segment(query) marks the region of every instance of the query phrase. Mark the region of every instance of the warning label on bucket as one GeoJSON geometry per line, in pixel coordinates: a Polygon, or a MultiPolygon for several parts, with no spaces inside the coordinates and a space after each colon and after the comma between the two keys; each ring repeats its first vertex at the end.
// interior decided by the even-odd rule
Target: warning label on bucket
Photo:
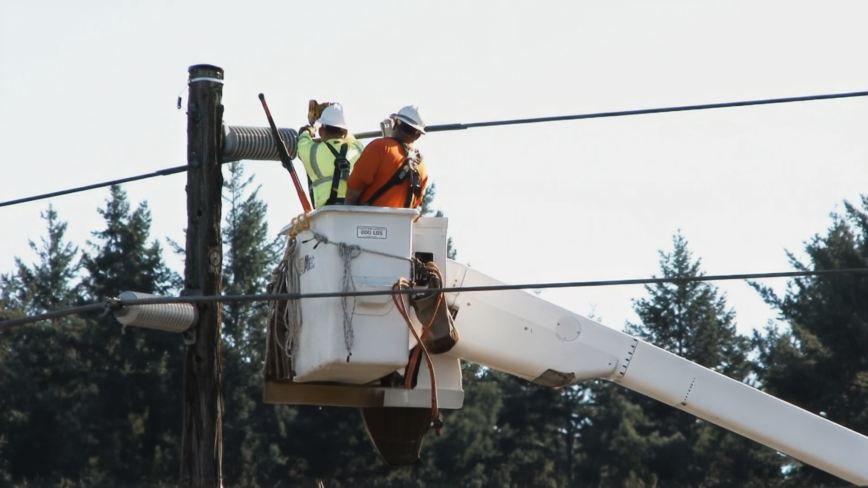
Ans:
{"type": "Polygon", "coordinates": [[[362,238],[387,239],[387,227],[357,226],[357,237],[362,238]]]}

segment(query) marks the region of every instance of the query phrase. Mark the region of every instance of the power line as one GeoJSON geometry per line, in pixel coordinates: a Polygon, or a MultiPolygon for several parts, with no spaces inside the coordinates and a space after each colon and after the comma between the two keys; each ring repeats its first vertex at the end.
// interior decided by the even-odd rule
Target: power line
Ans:
{"type": "Polygon", "coordinates": [[[429,293],[439,292],[452,293],[517,290],[526,289],[578,288],[587,287],[659,284],[738,280],[846,275],[868,275],[868,268],[826,270],[717,275],[688,277],[631,279],[613,280],[568,282],[558,282],[535,284],[495,285],[429,289],[401,289],[374,291],[266,294],[209,296],[162,297],[128,300],[118,300],[112,299],[99,303],[0,322],[0,331],[14,326],[99,310],[116,310],[124,306],[181,303],[249,302],[279,300],[294,300],[318,298],[330,298],[429,293]]]}
{"type": "MultiPolygon", "coordinates": [[[[475,128],[575,120],[652,114],[750,106],[848,98],[868,96],[868,91],[769,99],[695,105],[621,111],[546,117],[504,120],[472,123],[460,123],[432,125],[426,127],[426,132],[440,132],[475,128]]],[[[2,207],[58,196],[159,176],[169,175],[186,171],[187,165],[157,171],[152,173],[74,188],[0,203],[2,207]]],[[[354,134],[356,138],[363,138],[378,137],[381,133],[377,131],[354,134]]]]}
{"type": "Polygon", "coordinates": [[[70,308],[41,314],[34,316],[8,320],[0,322],[0,331],[13,326],[35,322],[45,320],[52,320],[57,318],[61,318],[66,316],[80,314],[105,309],[106,303],[97,303],[83,306],[70,308]]]}
{"type": "Polygon", "coordinates": [[[426,132],[432,132],[473,128],[548,122],[639,115],[725,108],[799,102],[868,96],[868,91],[856,92],[783,98],[721,103],[695,105],[635,110],[561,116],[507,120],[464,124],[451,124],[426,127],[426,132]]]}
{"type": "MultiPolygon", "coordinates": [[[[460,123],[426,126],[426,132],[434,132],[460,130],[473,128],[538,123],[600,118],[689,111],[762,105],[811,101],[868,96],[868,91],[856,92],[770,99],[682,106],[634,110],[548,117],[517,119],[472,123],[460,123]]],[[[373,131],[353,134],[358,139],[380,136],[380,131],[373,131]]]]}
{"type": "Polygon", "coordinates": [[[0,202],[0,207],[3,207],[38,200],[95,189],[149,178],[157,176],[162,176],[174,174],[186,171],[187,165],[175,167],[161,170],[151,173],[135,176],[69,189],[45,194],[28,197],[4,202],[0,202]]]}

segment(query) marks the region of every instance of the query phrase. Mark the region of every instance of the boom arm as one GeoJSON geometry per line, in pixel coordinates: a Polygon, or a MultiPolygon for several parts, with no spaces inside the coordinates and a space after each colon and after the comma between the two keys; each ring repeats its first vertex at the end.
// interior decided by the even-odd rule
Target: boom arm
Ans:
{"type": "MultiPolygon", "coordinates": [[[[454,320],[462,338],[448,354],[552,387],[566,386],[590,379],[607,379],[749,438],[858,485],[868,485],[868,437],[862,435],[760,391],[656,347],[521,291],[502,291],[494,293],[454,293],[447,296],[451,308],[458,309],[454,320]]],[[[451,287],[497,285],[501,283],[461,264],[449,260],[447,274],[451,287]]]]}

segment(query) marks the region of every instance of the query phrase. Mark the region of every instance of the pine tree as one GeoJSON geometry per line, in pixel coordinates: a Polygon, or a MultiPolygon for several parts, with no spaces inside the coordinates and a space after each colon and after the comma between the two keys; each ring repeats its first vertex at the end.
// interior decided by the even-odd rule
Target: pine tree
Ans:
{"type": "Polygon", "coordinates": [[[426,468],[418,473],[417,478],[434,484],[460,486],[484,486],[491,483],[491,473],[495,464],[496,454],[496,429],[498,418],[503,402],[503,392],[497,382],[489,376],[484,368],[472,363],[464,363],[462,371],[465,394],[464,404],[462,409],[444,412],[444,426],[441,437],[430,436],[423,447],[422,460],[426,468]]]}
{"type": "MultiPolygon", "coordinates": [[[[276,476],[288,459],[284,452],[287,435],[286,421],[291,421],[293,410],[287,407],[264,404],[261,399],[263,385],[262,374],[266,344],[268,306],[266,302],[232,302],[224,304],[223,350],[224,372],[224,475],[228,482],[242,486],[273,485],[274,481],[283,477],[276,476]]],[[[224,181],[224,199],[228,204],[223,230],[225,253],[223,276],[225,295],[264,293],[271,272],[280,257],[283,238],[271,240],[266,219],[267,205],[258,198],[258,188],[249,190],[253,177],[245,178],[243,163],[231,163],[227,168],[230,174],[224,181]]]]}
{"type": "MultiPolygon", "coordinates": [[[[735,328],[735,313],[726,306],[725,297],[717,295],[716,289],[707,282],[694,281],[651,285],[644,287],[651,298],[634,300],[634,309],[641,320],[641,324],[628,324],[625,331],[630,334],[722,374],[741,380],[747,376],[750,366],[747,357],[750,347],[750,339],[738,335],[735,328]]],[[[692,261],[692,254],[688,249],[686,239],[679,233],[673,237],[674,251],[669,253],[660,252],[660,262],[663,278],[696,277],[704,275],[700,270],[700,260],[692,261]]]]}
{"type": "MultiPolygon", "coordinates": [[[[20,326],[2,333],[0,359],[0,447],[3,453],[0,469],[0,478],[12,482],[59,483],[78,480],[98,480],[98,471],[89,468],[86,448],[91,442],[86,436],[87,424],[80,418],[83,409],[92,399],[94,393],[84,378],[90,361],[82,352],[80,345],[85,323],[77,317],[71,316],[49,321],[20,326]]],[[[40,246],[30,241],[30,247],[37,253],[37,262],[31,266],[16,258],[16,271],[0,277],[2,288],[1,308],[6,316],[31,315],[75,306],[80,299],[79,288],[74,281],[78,270],[77,248],[65,241],[66,223],[60,221],[55,210],[50,206],[42,215],[47,225],[47,237],[43,238],[40,246]]]]}
{"type": "Polygon", "coordinates": [[[565,402],[564,390],[556,390],[502,373],[489,370],[485,375],[495,380],[502,392],[502,406],[497,413],[494,436],[495,447],[493,459],[489,462],[489,472],[490,482],[500,485],[523,486],[563,486],[568,484],[565,459],[566,451],[564,434],[568,428],[567,413],[572,406],[565,402]]]}
{"type": "MultiPolygon", "coordinates": [[[[608,450],[609,459],[595,461],[608,468],[605,473],[584,473],[587,477],[599,479],[606,487],[624,484],[674,486],[767,486],[779,482],[781,458],[772,450],[657,401],[648,399],[632,392],[616,391],[609,386],[598,385],[594,390],[596,407],[587,433],[587,443],[608,450]],[[612,460],[611,456],[626,456],[634,460],[628,465],[612,460]],[[607,429],[617,428],[616,432],[603,432],[607,429]]],[[[708,282],[680,282],[645,286],[650,298],[635,299],[634,308],[642,323],[627,325],[626,332],[736,380],[745,381],[751,373],[750,340],[736,333],[734,312],[727,307],[724,297],[708,282]]],[[[701,277],[700,260],[694,261],[685,238],[677,233],[673,239],[673,252],[659,254],[663,278],[701,277]]]]}
{"type": "Polygon", "coordinates": [[[88,273],[83,280],[83,284],[92,297],[97,299],[107,296],[117,296],[120,292],[131,290],[165,295],[177,290],[182,284],[180,277],[166,266],[162,256],[162,249],[158,241],[148,242],[150,234],[151,216],[146,202],[142,203],[135,210],[131,210],[126,194],[120,186],[115,185],[110,188],[110,196],[104,208],[97,210],[105,221],[106,229],[92,233],[98,242],[88,242],[91,252],[84,255],[82,263],[88,273]]]}
{"type": "Polygon", "coordinates": [[[623,486],[638,487],[649,487],[658,486],[658,476],[647,464],[647,460],[663,440],[640,404],[632,402],[623,388],[609,382],[595,381],[588,384],[588,400],[582,405],[587,417],[579,432],[580,445],[575,478],[579,486],[617,487],[623,486]]]}
{"type": "MultiPolygon", "coordinates": [[[[770,324],[763,334],[755,333],[754,340],[760,350],[758,380],[767,392],[863,434],[868,434],[868,320],[868,280],[864,275],[796,278],[792,281],[783,297],[777,296],[771,288],[754,284],[767,303],[775,308],[787,326],[782,329],[770,324]]],[[[787,253],[794,269],[801,271],[868,267],[868,196],[862,196],[860,208],[845,201],[845,214],[832,214],[832,224],[824,235],[816,235],[804,246],[810,263],[803,263],[791,253],[787,253]]],[[[842,483],[839,479],[817,469],[794,462],[788,472],[788,483],[794,486],[833,486],[842,483]]]]}
{"type": "Polygon", "coordinates": [[[75,302],[79,296],[79,289],[73,282],[79,267],[75,261],[79,250],[72,244],[64,241],[67,224],[58,220],[58,214],[50,205],[48,210],[40,215],[47,223],[47,237],[41,239],[41,247],[29,240],[29,246],[37,255],[39,263],[31,268],[19,258],[15,258],[17,273],[4,275],[0,280],[3,287],[3,297],[6,308],[21,310],[29,315],[57,309],[75,302]]]}
{"type": "MultiPolygon", "coordinates": [[[[98,396],[85,413],[91,426],[89,437],[95,440],[88,462],[105,473],[107,482],[125,484],[153,484],[176,479],[182,398],[182,363],[183,342],[178,334],[135,327],[123,327],[111,316],[90,315],[83,352],[92,362],[87,377],[98,396]]],[[[92,233],[95,239],[83,255],[82,266],[88,272],[82,282],[90,302],[115,297],[127,290],[171,296],[182,280],[167,267],[162,257],[162,249],[157,241],[149,242],[151,215],[145,203],[131,210],[126,194],[119,186],[112,186],[104,208],[97,210],[105,222],[105,229],[92,233]]]]}

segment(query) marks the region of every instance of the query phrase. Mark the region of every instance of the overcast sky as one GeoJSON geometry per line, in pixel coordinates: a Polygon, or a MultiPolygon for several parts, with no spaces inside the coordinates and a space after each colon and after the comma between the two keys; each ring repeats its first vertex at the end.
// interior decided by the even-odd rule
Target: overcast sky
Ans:
{"type": "MultiPolygon", "coordinates": [[[[868,90],[868,2],[412,2],[194,2],[159,0],[140,2],[54,1],[0,2],[0,143],[3,165],[0,200],[4,201],[186,164],[186,114],[175,106],[179,92],[186,98],[187,68],[205,62],[225,69],[224,120],[231,125],[267,125],[256,95],[264,91],[279,126],[302,126],[308,99],[342,102],[353,130],[374,130],[381,119],[406,104],[417,104],[427,124],[462,123],[868,90]]],[[[507,283],[641,278],[659,273],[658,250],[671,248],[671,236],[680,229],[707,274],[788,271],[785,249],[801,254],[803,242],[830,226],[829,214],[868,191],[868,99],[851,99],[432,133],[419,144],[439,192],[435,203],[447,214],[460,260],[507,283]]],[[[105,189],[0,209],[0,272],[12,271],[15,257],[34,260],[26,241],[45,235],[39,214],[51,203],[69,224],[68,239],[82,246],[103,223],[96,211],[109,194],[105,189]]],[[[153,213],[153,238],[182,241],[186,218],[184,176],[177,174],[124,185],[133,203],[147,201],[153,213]]],[[[645,296],[642,287],[542,291],[541,296],[583,315],[593,312],[614,329],[633,319],[631,299],[645,296]]],[[[256,175],[274,233],[301,210],[289,178],[278,162],[249,162],[246,170],[256,175]]],[[[737,282],[718,284],[737,314],[741,333],[761,326],[775,316],[748,285],[737,282]]],[[[168,255],[172,266],[182,271],[183,263],[168,255]]],[[[786,281],[768,281],[782,291],[786,281]]]]}

